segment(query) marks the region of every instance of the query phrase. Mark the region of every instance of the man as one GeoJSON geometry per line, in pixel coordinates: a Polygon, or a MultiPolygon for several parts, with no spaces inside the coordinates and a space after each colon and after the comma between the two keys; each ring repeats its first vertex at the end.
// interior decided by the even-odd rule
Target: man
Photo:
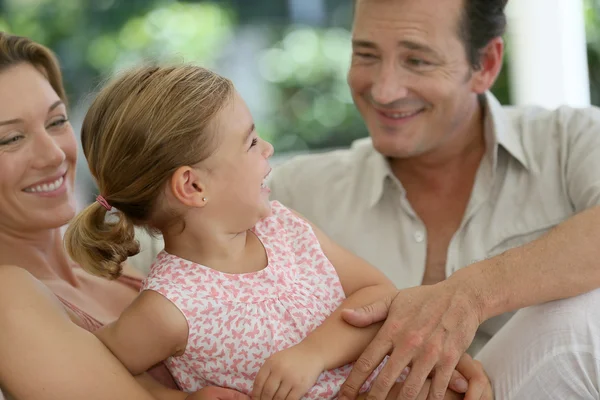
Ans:
{"type": "Polygon", "coordinates": [[[429,399],[441,399],[454,368],[462,352],[476,353],[515,311],[524,307],[579,296],[555,306],[576,311],[560,314],[561,320],[538,318],[541,312],[559,315],[555,308],[532,308],[489,348],[485,348],[481,357],[496,387],[496,398],[550,398],[552,389],[561,391],[557,398],[599,398],[600,326],[586,307],[600,300],[600,291],[578,296],[600,287],[600,251],[595,244],[600,238],[600,115],[598,109],[575,110],[564,107],[554,111],[531,108],[503,108],[489,92],[502,66],[505,0],[356,0],[352,36],[352,63],[347,77],[353,99],[369,130],[370,138],[356,142],[349,150],[299,157],[275,169],[270,179],[273,198],[294,209],[322,228],[329,236],[385,272],[402,289],[396,297],[346,314],[346,320],[358,326],[388,317],[379,334],[357,362],[341,394],[354,399],[360,385],[388,352],[392,356],[374,384],[369,399],[383,399],[405,366],[412,367],[398,398],[414,400],[428,375],[433,375],[429,399]],[[544,352],[547,348],[562,351],[561,369],[553,370],[544,352]],[[575,324],[569,336],[559,332],[571,322],[575,324]],[[515,333],[530,341],[518,348],[515,333]],[[536,336],[548,341],[535,348],[536,336]],[[553,377],[552,385],[545,384],[542,377],[553,377]],[[544,325],[546,332],[535,330],[544,325]]]}

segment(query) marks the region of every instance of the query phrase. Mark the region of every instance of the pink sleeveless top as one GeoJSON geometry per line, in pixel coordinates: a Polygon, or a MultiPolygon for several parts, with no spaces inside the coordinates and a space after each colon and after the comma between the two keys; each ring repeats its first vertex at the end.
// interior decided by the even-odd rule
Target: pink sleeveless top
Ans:
{"type": "MultiPolygon", "coordinates": [[[[189,393],[211,385],[229,388],[249,394],[258,371],[268,356],[298,343],[323,322],[346,298],[335,269],[324,254],[310,225],[277,202],[272,202],[272,215],[260,221],[253,229],[266,250],[268,265],[263,270],[244,274],[229,274],[220,272],[161,251],[144,283],[143,289],[157,291],[176,305],[187,319],[189,330],[188,343],[183,355],[166,360],[166,364],[181,388],[189,393]]],[[[351,364],[322,373],[316,384],[306,395],[305,399],[334,399],[350,371],[351,364]]],[[[367,390],[372,380],[372,376],[362,389],[367,390]]]]}
{"type": "MultiPolygon", "coordinates": [[[[58,298],[65,308],[73,312],[79,319],[79,326],[88,331],[93,332],[103,326],[101,322],[91,316],[71,303],[59,296],[55,296],[58,298]]],[[[179,388],[163,362],[153,367],[148,372],[153,378],[168,388],[177,389],[179,388]]],[[[122,276],[117,280],[137,291],[141,289],[142,285],[142,281],[139,279],[127,276],[122,276]]]]}

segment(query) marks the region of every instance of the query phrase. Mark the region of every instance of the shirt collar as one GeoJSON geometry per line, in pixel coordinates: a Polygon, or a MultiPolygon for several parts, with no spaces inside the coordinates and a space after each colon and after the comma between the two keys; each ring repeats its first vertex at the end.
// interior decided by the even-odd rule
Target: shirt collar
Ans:
{"type": "Polygon", "coordinates": [[[487,92],[484,97],[484,133],[487,150],[487,156],[492,160],[492,164],[495,170],[498,152],[498,146],[502,146],[509,154],[521,163],[524,168],[529,169],[529,163],[522,143],[521,136],[517,132],[511,119],[506,110],[491,92],[487,92]]]}
{"type": "MultiPolygon", "coordinates": [[[[486,145],[486,157],[492,162],[492,171],[495,171],[497,163],[498,146],[502,146],[508,153],[516,159],[527,169],[529,169],[529,164],[521,141],[521,137],[515,129],[509,116],[504,108],[491,92],[486,92],[483,98],[484,116],[484,133],[486,145]]],[[[388,160],[373,148],[370,138],[358,140],[354,146],[369,146],[370,153],[367,159],[367,164],[369,171],[365,176],[370,182],[371,191],[369,201],[369,206],[372,207],[379,201],[383,193],[387,180],[396,180],[390,168],[388,160]]],[[[403,190],[401,183],[397,182],[403,190]]]]}
{"type": "Polygon", "coordinates": [[[367,165],[370,171],[366,178],[372,183],[366,187],[371,187],[371,191],[369,201],[369,207],[375,206],[382,196],[387,180],[395,178],[391,170],[388,160],[371,145],[370,137],[368,143],[372,150],[367,161],[367,165]]]}

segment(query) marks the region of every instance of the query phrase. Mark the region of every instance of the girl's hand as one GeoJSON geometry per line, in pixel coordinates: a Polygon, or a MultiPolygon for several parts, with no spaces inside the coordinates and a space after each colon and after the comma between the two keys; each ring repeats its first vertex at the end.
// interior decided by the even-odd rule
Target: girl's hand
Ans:
{"type": "Polygon", "coordinates": [[[301,343],[274,354],[267,359],[259,371],[255,380],[252,395],[252,400],[271,400],[275,398],[289,400],[298,400],[303,397],[316,382],[323,370],[324,363],[321,359],[319,354],[301,343]]]}

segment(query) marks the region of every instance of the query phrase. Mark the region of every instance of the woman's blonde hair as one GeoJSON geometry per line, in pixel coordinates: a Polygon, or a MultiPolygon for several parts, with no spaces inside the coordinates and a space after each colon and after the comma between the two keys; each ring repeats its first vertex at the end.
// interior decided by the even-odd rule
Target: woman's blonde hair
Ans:
{"type": "Polygon", "coordinates": [[[46,47],[28,38],[9,34],[5,32],[0,31],[0,72],[14,66],[25,63],[29,63],[35,67],[46,76],[50,84],[61,100],[66,104],[67,102],[60,69],[59,64],[53,52],[46,47]]]}
{"type": "Polygon", "coordinates": [[[103,197],[117,212],[107,217],[107,210],[98,201],[91,204],[71,222],[65,235],[66,248],[71,257],[90,273],[112,279],[120,277],[123,261],[139,252],[139,245],[134,236],[134,225],[155,229],[163,227],[176,217],[167,212],[157,212],[156,205],[173,173],[182,166],[199,164],[216,149],[214,135],[207,131],[207,125],[233,96],[234,90],[231,81],[199,66],[183,65],[165,67],[149,66],[127,71],[103,88],[93,102],[84,119],[81,135],[83,149],[91,172],[103,197]]]}

